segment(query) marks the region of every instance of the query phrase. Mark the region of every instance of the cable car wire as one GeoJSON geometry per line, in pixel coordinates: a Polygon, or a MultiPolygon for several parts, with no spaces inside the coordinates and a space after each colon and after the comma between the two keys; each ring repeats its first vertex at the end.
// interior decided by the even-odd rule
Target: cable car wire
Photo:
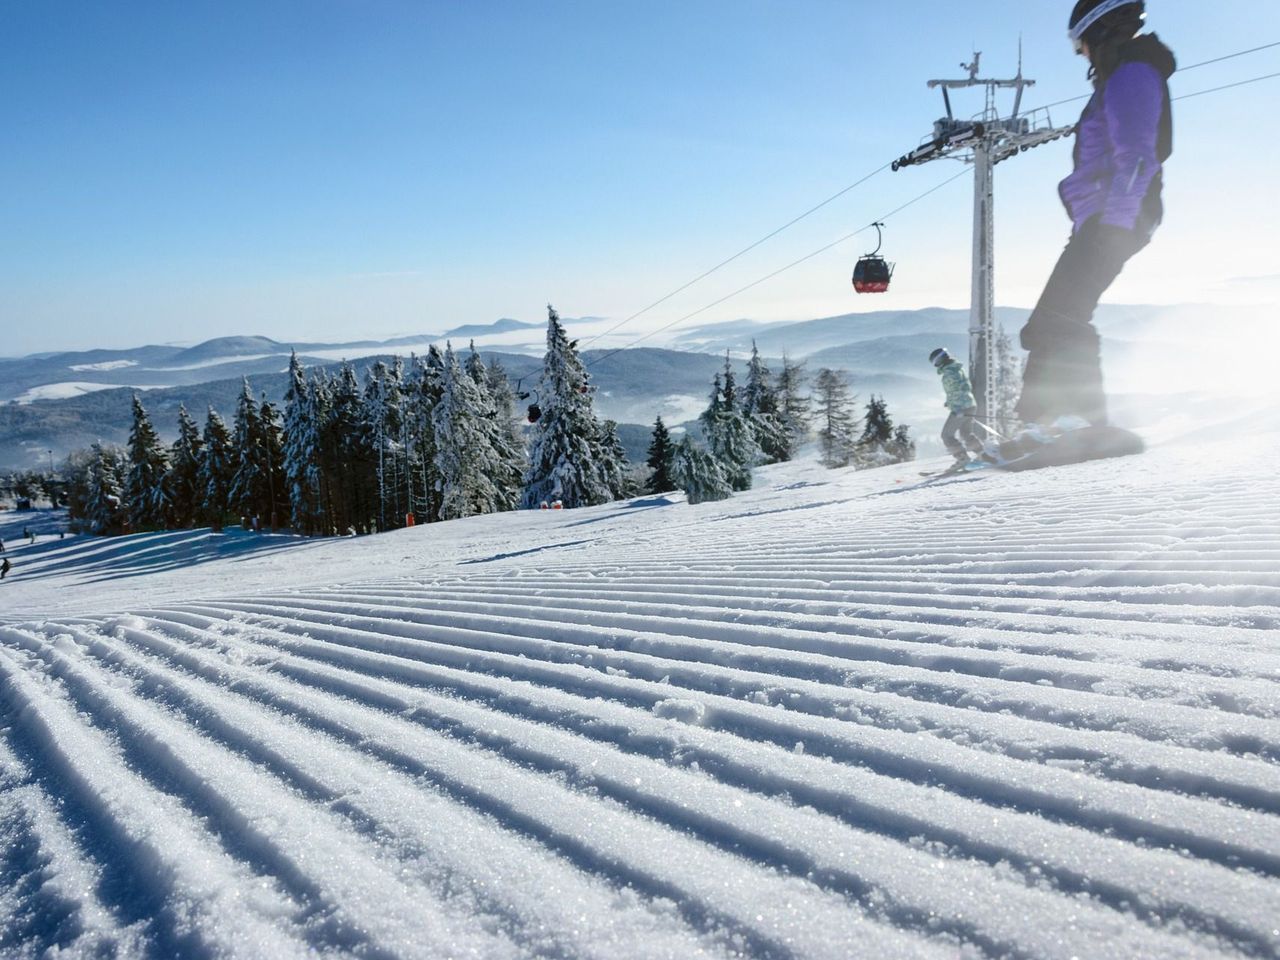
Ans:
{"type": "Polygon", "coordinates": [[[1184,100],[1239,87],[1275,78],[1280,77],[1280,72],[1277,72],[1232,83],[1171,98],[1174,101],[1184,100]]]}
{"type": "Polygon", "coordinates": [[[614,332],[726,266],[808,217],[889,168],[891,164],[886,164],[844,188],[701,274],[646,307],[586,341],[584,348],[599,339],[614,332]]]}
{"type": "MultiPolygon", "coordinates": [[[[584,364],[588,368],[637,345],[654,336],[680,324],[794,268],[872,228],[873,222],[838,239],[704,306],[651,331],[622,347],[617,348],[584,364]]],[[[883,222],[919,202],[970,172],[964,169],[879,218],[877,222],[883,222]]]]}
{"type": "Polygon", "coordinates": [[[1218,63],[1265,50],[1280,47],[1280,41],[1276,41],[1249,49],[1236,52],[1187,66],[1178,68],[1178,72],[1185,72],[1206,66],[1218,63]]]}

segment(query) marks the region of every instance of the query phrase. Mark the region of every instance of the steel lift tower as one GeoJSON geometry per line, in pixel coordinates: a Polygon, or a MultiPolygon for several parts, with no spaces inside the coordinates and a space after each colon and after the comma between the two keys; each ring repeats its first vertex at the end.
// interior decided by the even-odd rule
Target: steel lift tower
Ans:
{"type": "Polygon", "coordinates": [[[973,259],[969,366],[979,406],[979,417],[990,418],[996,414],[1000,372],[998,368],[995,347],[994,294],[994,166],[1019,153],[1071,134],[1075,126],[1054,127],[1046,109],[1020,116],[1023,91],[1036,83],[1022,76],[1021,54],[1017,76],[1009,81],[979,78],[981,53],[977,51],[971,64],[960,64],[970,74],[963,80],[929,80],[928,87],[942,90],[947,115],[934,123],[933,135],[916,149],[893,162],[893,170],[941,159],[955,159],[974,165],[973,259]],[[985,87],[985,105],[982,113],[967,121],[954,118],[949,90],[985,87]],[[1001,119],[996,101],[999,89],[1016,90],[1012,115],[1001,119]]]}

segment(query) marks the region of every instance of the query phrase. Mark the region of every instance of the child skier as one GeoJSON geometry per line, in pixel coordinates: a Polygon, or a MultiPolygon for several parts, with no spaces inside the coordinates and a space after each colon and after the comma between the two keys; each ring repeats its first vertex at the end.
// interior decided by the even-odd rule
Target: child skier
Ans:
{"type": "Polygon", "coordinates": [[[1022,346],[1029,352],[1017,414],[1024,423],[1045,427],[1107,424],[1107,409],[1101,374],[1100,339],[1091,321],[1098,302],[1132,256],[1146,246],[1162,218],[1162,166],[1172,153],[1172,124],[1168,80],[1176,68],[1174,54],[1153,35],[1139,35],[1146,17],[1143,0],[1078,0],[1069,20],[1069,35],[1078,53],[1089,58],[1094,92],[1077,125],[1073,173],[1059,185],[1059,195],[1073,223],[1073,232],[1033,313],[1019,335],[1022,346]]]}
{"type": "Polygon", "coordinates": [[[971,463],[970,451],[978,458],[988,462],[994,462],[985,454],[983,436],[984,430],[977,419],[977,404],[970,381],[963,367],[941,346],[928,355],[942,380],[946,396],[944,403],[950,413],[942,429],[941,438],[946,448],[956,459],[955,469],[959,469],[971,463]]]}

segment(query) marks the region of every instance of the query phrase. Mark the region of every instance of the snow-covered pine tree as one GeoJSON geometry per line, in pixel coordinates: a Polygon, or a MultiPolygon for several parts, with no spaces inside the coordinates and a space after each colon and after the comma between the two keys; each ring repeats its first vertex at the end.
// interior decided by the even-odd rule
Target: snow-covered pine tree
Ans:
{"type": "Polygon", "coordinates": [[[267,497],[263,504],[262,522],[269,525],[273,532],[280,526],[281,520],[288,513],[281,507],[287,507],[286,486],[284,476],[283,431],[280,415],[276,407],[264,397],[258,412],[261,429],[261,449],[264,471],[267,479],[266,490],[267,497]]]}
{"type": "Polygon", "coordinates": [[[704,421],[719,415],[723,405],[723,384],[721,372],[717,370],[713,376],[713,384],[708,400],[708,406],[699,417],[704,421]]]}
{"type": "Polygon", "coordinates": [[[163,528],[169,513],[169,494],[165,484],[169,458],[136,392],[132,398],[132,424],[128,441],[128,472],[123,495],[126,505],[126,517],[130,531],[137,532],[163,528]]]}
{"type": "Polygon", "coordinates": [[[778,397],[768,367],[760,357],[756,344],[753,340],[751,357],[748,364],[747,380],[742,393],[742,405],[743,413],[752,429],[755,441],[761,452],[764,463],[783,462],[791,458],[787,434],[779,414],[778,397]]]}
{"type": "Polygon", "coordinates": [[[412,385],[408,395],[414,424],[416,454],[414,463],[415,475],[415,496],[420,498],[413,508],[418,522],[433,522],[441,519],[440,480],[436,468],[436,455],[437,447],[433,419],[434,409],[439,404],[443,391],[444,357],[433,343],[410,376],[412,385]]]}
{"type": "Polygon", "coordinates": [[[89,474],[91,465],[95,457],[95,451],[90,448],[84,448],[70,452],[57,471],[63,482],[62,490],[63,500],[67,507],[70,530],[84,533],[90,529],[87,519],[87,504],[89,493],[89,474]]]}
{"type": "Polygon", "coordinates": [[[554,307],[548,306],[547,347],[537,393],[542,414],[533,426],[529,469],[526,474],[523,506],[534,509],[544,502],[561,501],[566,508],[595,505],[610,501],[611,492],[601,470],[599,442],[602,433],[594,415],[587,374],[575,347],[570,343],[554,307]]]}
{"type": "Polygon", "coordinates": [[[750,490],[752,482],[752,468],[760,458],[760,450],[756,443],[752,428],[743,414],[729,355],[726,351],[724,370],[715,376],[710,404],[700,418],[711,454],[715,457],[732,489],[737,491],[750,490]]]}
{"type": "Polygon", "coordinates": [[[451,347],[447,345],[443,360],[442,395],[432,414],[436,446],[436,470],[439,477],[442,521],[495,512],[498,508],[499,491],[491,478],[498,465],[498,457],[489,441],[491,422],[484,421],[480,388],[468,373],[462,369],[451,347]]]}
{"type": "Polygon", "coordinates": [[[601,422],[600,449],[600,462],[605,480],[609,487],[612,500],[628,499],[637,493],[636,485],[632,478],[630,464],[618,433],[618,426],[615,421],[607,419],[601,422]]]}
{"type": "Polygon", "coordinates": [[[688,503],[693,504],[727,499],[732,495],[733,489],[719,461],[708,451],[700,447],[686,434],[675,448],[672,459],[671,476],[675,484],[686,493],[688,503]]]}
{"type": "Polygon", "coordinates": [[[864,430],[857,446],[859,466],[883,465],[913,460],[915,456],[915,442],[910,438],[908,426],[894,426],[883,396],[872,395],[866,409],[864,430]]]}
{"type": "Polygon", "coordinates": [[[793,459],[799,448],[809,437],[812,421],[811,399],[804,389],[807,381],[803,363],[794,363],[784,352],[782,369],[779,373],[776,390],[778,418],[782,431],[782,441],[786,456],[781,459],[788,460],[793,459]]]}
{"type": "Polygon", "coordinates": [[[495,454],[495,468],[491,476],[497,492],[496,511],[504,511],[518,508],[523,490],[523,479],[527,464],[523,440],[514,432],[512,424],[512,405],[514,397],[501,366],[497,366],[497,375],[488,368],[472,342],[465,366],[465,370],[477,387],[480,417],[487,441],[495,454]]]}
{"type": "Polygon", "coordinates": [[[331,452],[332,458],[328,464],[334,475],[335,523],[340,531],[368,532],[376,523],[378,507],[375,457],[363,419],[362,393],[354,369],[344,361],[337,376],[329,383],[330,399],[330,415],[327,421],[326,445],[331,452]]]}
{"type": "Polygon", "coordinates": [[[487,386],[487,368],[472,339],[469,344],[467,357],[462,365],[465,371],[477,386],[487,386]]]}
{"type": "Polygon", "coordinates": [[[402,394],[399,374],[382,361],[378,361],[368,371],[364,390],[362,419],[373,461],[377,486],[378,528],[384,530],[401,526],[397,493],[401,449],[399,441],[402,411],[402,394]]]}
{"type": "Polygon", "coordinates": [[[337,535],[341,529],[338,525],[338,502],[340,486],[340,452],[337,448],[336,435],[332,428],[333,407],[331,378],[323,369],[311,372],[307,385],[308,402],[314,426],[316,458],[312,467],[313,485],[318,494],[319,533],[323,535],[337,535]]]}
{"type": "Polygon", "coordinates": [[[405,517],[409,510],[408,475],[408,447],[405,411],[405,368],[403,359],[396,355],[389,366],[387,381],[388,402],[393,413],[388,429],[389,436],[387,446],[391,456],[389,471],[389,492],[388,507],[394,527],[399,528],[406,523],[405,517]]]}
{"type": "Polygon", "coordinates": [[[170,468],[167,480],[170,505],[170,524],[178,528],[189,528],[194,526],[200,515],[200,508],[203,498],[199,477],[202,442],[197,424],[181,404],[178,413],[178,436],[170,449],[170,468]]]}
{"type": "Polygon", "coordinates": [[[233,448],[231,434],[224,420],[213,408],[209,406],[202,441],[199,476],[199,486],[202,492],[201,517],[212,525],[215,531],[220,529],[230,511],[229,502],[230,483],[234,472],[233,448]]]}
{"type": "Polygon", "coordinates": [[[855,418],[851,409],[854,399],[851,395],[847,378],[843,372],[824,368],[817,373],[814,387],[817,412],[818,440],[823,464],[831,468],[848,466],[855,453],[856,427],[855,418]]]}
{"type": "Polygon", "coordinates": [[[128,458],[125,451],[114,445],[103,444],[99,441],[92,444],[92,457],[88,466],[84,512],[84,522],[89,532],[98,535],[109,535],[119,533],[126,518],[124,491],[127,478],[128,458]]]}
{"type": "Polygon", "coordinates": [[[894,462],[908,462],[916,459],[916,442],[910,435],[910,427],[906,425],[899,425],[895,427],[893,438],[888,449],[894,458],[894,462]]]}
{"type": "Polygon", "coordinates": [[[872,394],[865,408],[863,432],[857,443],[857,457],[860,466],[882,465],[897,461],[889,449],[894,437],[894,426],[883,396],[872,394]]]}
{"type": "Polygon", "coordinates": [[[234,468],[228,495],[228,505],[234,514],[250,522],[256,517],[261,519],[268,500],[268,477],[266,469],[262,427],[259,410],[247,378],[242,379],[242,388],[233,422],[233,456],[234,468]]]}
{"type": "Polygon", "coordinates": [[[398,481],[396,496],[403,522],[409,524],[409,514],[415,514],[412,522],[417,523],[415,511],[415,484],[418,473],[416,460],[417,450],[417,438],[415,433],[414,406],[414,392],[416,388],[414,373],[418,363],[416,355],[411,353],[407,373],[401,360],[397,357],[398,374],[401,386],[401,406],[399,443],[401,454],[401,474],[398,481]]]}
{"type": "Polygon", "coordinates": [[[434,489],[434,432],[431,422],[433,401],[428,390],[428,371],[424,358],[412,354],[405,381],[402,426],[406,456],[406,475],[407,512],[412,513],[416,523],[426,523],[438,518],[429,511],[430,498],[436,496],[434,489]]]}
{"type": "Polygon", "coordinates": [[[312,535],[323,530],[319,477],[319,426],[314,392],[308,384],[305,372],[295,352],[291,356],[285,402],[282,457],[285,494],[289,507],[290,525],[298,533],[312,535]]]}
{"type": "Polygon", "coordinates": [[[1010,337],[1001,325],[997,328],[996,347],[997,382],[996,401],[996,408],[989,419],[997,432],[1010,437],[1016,430],[1019,422],[1016,412],[1016,407],[1022,388],[1022,365],[1010,337]]]}
{"type": "Polygon", "coordinates": [[[525,417],[516,411],[517,396],[505,369],[498,360],[492,359],[487,365],[487,383],[497,414],[499,422],[510,439],[512,448],[520,450],[520,458],[522,462],[526,459],[524,434],[521,425],[525,417]]]}
{"type": "Polygon", "coordinates": [[[677,488],[672,473],[672,462],[675,449],[669,433],[660,415],[655,420],[651,442],[647,450],[648,457],[646,464],[651,471],[645,487],[646,492],[653,494],[660,494],[677,488]]]}

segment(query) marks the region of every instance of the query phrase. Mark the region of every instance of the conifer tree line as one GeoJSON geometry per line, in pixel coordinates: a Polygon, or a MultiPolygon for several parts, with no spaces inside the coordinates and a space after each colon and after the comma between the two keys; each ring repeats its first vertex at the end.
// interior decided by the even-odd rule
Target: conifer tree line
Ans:
{"type": "MultiPolygon", "coordinates": [[[[629,468],[616,423],[596,417],[589,372],[554,309],[549,306],[546,349],[541,374],[529,393],[517,394],[499,362],[486,363],[473,345],[465,357],[432,345],[425,355],[372,364],[361,383],[352,364],[309,371],[292,355],[282,410],[244,382],[230,423],[210,407],[201,423],[183,407],[178,410],[177,439],[165,446],[138,395],[132,400],[132,426],[125,447],[98,443],[67,458],[66,497],[75,527],[100,534],[240,524],[253,529],[290,529],[302,535],[352,535],[509,510],[598,505],[640,493],[629,468]],[[529,424],[516,403],[531,398],[529,424]]],[[[785,357],[775,377],[754,346],[741,385],[728,355],[714,377],[707,407],[698,418],[698,440],[689,431],[677,441],[658,417],[648,452],[646,491],[656,494],[683,488],[690,503],[721,499],[751,487],[754,466],[791,460],[813,432],[825,465],[865,467],[915,458],[908,427],[894,426],[883,398],[872,396],[860,418],[843,373],[821,369],[810,391],[804,366],[785,357]]]]}
{"type": "Polygon", "coordinates": [[[178,411],[178,438],[170,445],[163,444],[139,396],[134,395],[132,425],[126,447],[100,443],[67,459],[68,503],[76,528],[99,534],[242,524],[257,529],[289,528],[305,536],[361,533],[555,503],[565,507],[589,506],[627,497],[637,492],[614,421],[596,418],[589,375],[553,308],[549,308],[547,350],[535,393],[540,416],[526,429],[516,393],[499,362],[486,364],[473,345],[465,358],[432,345],[424,356],[371,365],[362,384],[352,366],[344,362],[336,372],[304,369],[296,355],[291,358],[283,410],[255,394],[246,378],[230,425],[210,407],[201,426],[184,407],[178,411]]]}
{"type": "Polygon", "coordinates": [[[16,499],[44,499],[54,506],[62,505],[64,494],[61,484],[52,470],[36,470],[28,469],[8,472],[0,474],[0,501],[16,499]]]}
{"type": "Polygon", "coordinates": [[[915,458],[915,444],[906,425],[894,426],[883,397],[872,396],[861,419],[854,412],[856,403],[843,372],[823,368],[816,376],[812,391],[806,391],[807,376],[803,366],[784,356],[780,373],[774,378],[753,343],[745,385],[740,389],[727,351],[723,369],[715,374],[708,406],[698,418],[705,444],[700,444],[687,433],[676,443],[660,417],[656,420],[646,463],[650,471],[645,491],[655,494],[683,488],[689,504],[725,499],[734,492],[750,489],[754,466],[790,461],[815,428],[822,461],[828,468],[854,466],[860,469],[910,460],[915,458]]]}

